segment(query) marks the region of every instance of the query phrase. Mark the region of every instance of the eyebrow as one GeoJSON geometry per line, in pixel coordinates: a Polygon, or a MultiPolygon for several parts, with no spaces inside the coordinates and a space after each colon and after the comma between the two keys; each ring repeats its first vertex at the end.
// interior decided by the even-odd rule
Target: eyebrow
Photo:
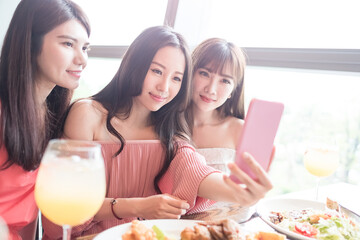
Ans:
{"type": "MultiPolygon", "coordinates": [[[[153,61],[150,63],[155,64],[165,69],[167,68],[163,65],[157,62],[153,61]]],[[[176,71],[177,75],[178,74],[184,75],[182,72],[176,71]]]]}
{"type": "MultiPolygon", "coordinates": [[[[70,39],[77,43],[79,41],[77,39],[71,36],[67,35],[61,35],[57,36],[57,38],[66,39],[70,39]]],[[[91,43],[87,42],[83,45],[88,45],[91,43]]]]}
{"type": "MultiPolygon", "coordinates": [[[[230,75],[228,75],[220,73],[219,75],[226,78],[234,79],[235,78],[230,75]]],[[[210,69],[206,67],[203,67],[203,69],[205,69],[211,73],[213,73],[213,70],[210,69]]]]}

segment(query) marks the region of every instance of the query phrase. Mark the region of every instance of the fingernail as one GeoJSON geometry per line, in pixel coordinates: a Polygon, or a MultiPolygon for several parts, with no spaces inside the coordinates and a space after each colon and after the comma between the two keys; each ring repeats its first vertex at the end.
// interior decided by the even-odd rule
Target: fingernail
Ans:
{"type": "Polygon", "coordinates": [[[186,203],[182,206],[185,206],[182,208],[189,209],[190,207],[191,206],[187,203],[186,203]]]}

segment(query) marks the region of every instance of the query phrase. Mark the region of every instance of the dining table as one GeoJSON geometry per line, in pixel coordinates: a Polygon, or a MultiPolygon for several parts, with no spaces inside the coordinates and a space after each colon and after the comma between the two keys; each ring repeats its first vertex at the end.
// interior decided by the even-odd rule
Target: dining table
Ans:
{"type": "MultiPolygon", "coordinates": [[[[272,228],[256,213],[257,204],[251,207],[242,207],[238,204],[234,203],[217,202],[206,210],[202,212],[183,216],[182,219],[186,219],[208,221],[214,221],[224,219],[226,218],[231,219],[239,223],[242,227],[248,231],[256,231],[277,232],[272,228]]],[[[294,199],[318,201],[325,203],[327,198],[329,198],[335,201],[356,213],[360,215],[360,185],[342,182],[338,182],[329,184],[319,187],[318,199],[315,199],[316,193],[316,187],[313,188],[296,191],[283,194],[265,197],[265,199],[294,199]]],[[[97,234],[79,237],[76,240],[93,240],[97,234]]],[[[294,239],[289,237],[286,239],[294,239]]]]}

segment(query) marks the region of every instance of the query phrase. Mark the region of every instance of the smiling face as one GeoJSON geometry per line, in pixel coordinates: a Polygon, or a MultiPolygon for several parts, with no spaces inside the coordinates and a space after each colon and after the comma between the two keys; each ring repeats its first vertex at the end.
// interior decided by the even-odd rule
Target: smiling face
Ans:
{"type": "Polygon", "coordinates": [[[78,87],[82,70],[86,67],[88,57],[87,54],[89,44],[87,32],[82,24],[76,20],[70,20],[62,24],[61,24],[46,34],[44,35],[42,48],[37,60],[38,67],[36,77],[37,84],[49,89],[51,89],[56,85],[70,89],[74,89],[78,87]]]}
{"type": "Polygon", "coordinates": [[[141,94],[135,98],[135,102],[140,104],[150,111],[156,111],[169,102],[177,95],[181,87],[183,77],[185,68],[185,58],[183,52],[178,48],[167,46],[158,50],[151,63],[144,81],[141,94]]]}
{"type": "Polygon", "coordinates": [[[223,69],[219,69],[219,72],[214,72],[211,68],[209,64],[202,68],[198,68],[195,72],[193,78],[193,95],[192,100],[196,107],[202,111],[212,111],[223,105],[231,96],[231,94],[234,89],[235,84],[232,70],[229,65],[224,65],[223,69]]]}

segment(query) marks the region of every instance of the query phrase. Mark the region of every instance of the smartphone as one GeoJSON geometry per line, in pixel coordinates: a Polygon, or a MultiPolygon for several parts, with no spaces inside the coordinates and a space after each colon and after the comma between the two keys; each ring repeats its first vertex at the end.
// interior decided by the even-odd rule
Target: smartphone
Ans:
{"type": "MultiPolygon", "coordinates": [[[[237,145],[236,152],[235,163],[247,174],[254,179],[255,175],[242,158],[242,154],[246,152],[250,153],[261,166],[264,170],[268,171],[270,164],[271,156],[274,146],[274,141],[282,115],[284,107],[283,103],[277,102],[267,101],[259,99],[252,99],[249,106],[244,122],[243,130],[237,145]]],[[[234,175],[230,175],[232,180],[238,183],[241,183],[234,175]]]]}

